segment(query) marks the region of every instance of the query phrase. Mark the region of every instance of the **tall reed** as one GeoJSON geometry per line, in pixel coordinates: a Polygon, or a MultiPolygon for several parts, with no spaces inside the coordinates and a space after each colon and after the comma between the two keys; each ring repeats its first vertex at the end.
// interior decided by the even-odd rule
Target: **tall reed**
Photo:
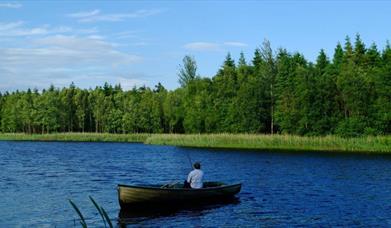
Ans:
{"type": "Polygon", "coordinates": [[[34,134],[12,133],[4,133],[0,135],[0,140],[4,140],[27,141],[64,141],[87,142],[144,142],[150,134],[122,134],[100,133],[62,133],[40,134],[34,134]]]}
{"type": "Polygon", "coordinates": [[[150,144],[205,148],[220,148],[270,150],[301,151],[321,151],[344,152],[377,153],[391,153],[391,135],[387,136],[374,136],[351,138],[344,138],[336,136],[309,137],[289,135],[270,135],[248,134],[121,134],[99,133],[64,133],[42,134],[14,134],[6,133],[0,135],[0,140],[45,141],[68,141],[91,142],[132,142],[150,144]]]}
{"type": "Polygon", "coordinates": [[[190,147],[211,148],[253,149],[262,150],[276,150],[299,151],[317,151],[350,152],[365,152],[369,153],[373,152],[382,153],[387,153],[391,152],[391,136],[362,137],[358,138],[343,138],[335,136],[313,137],[309,137],[286,135],[266,135],[244,134],[193,134],[189,135],[169,134],[159,134],[148,137],[144,143],[148,144],[167,145],[190,147]]]}

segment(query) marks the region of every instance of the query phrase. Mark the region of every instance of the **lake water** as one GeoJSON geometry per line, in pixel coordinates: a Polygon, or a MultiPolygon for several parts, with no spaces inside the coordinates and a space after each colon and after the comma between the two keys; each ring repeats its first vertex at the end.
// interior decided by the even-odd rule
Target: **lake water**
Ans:
{"type": "Polygon", "coordinates": [[[306,153],[273,153],[263,152],[193,149],[137,144],[115,143],[72,143],[50,142],[2,142],[0,144],[0,227],[78,227],[77,215],[69,204],[68,199],[72,199],[79,207],[87,219],[87,223],[92,226],[102,226],[100,218],[88,196],[93,196],[98,203],[104,207],[117,226],[118,217],[130,226],[263,226],[305,225],[318,226],[391,226],[391,157],[376,155],[338,155],[306,153]],[[243,182],[242,190],[238,195],[238,200],[231,203],[158,214],[128,214],[119,209],[116,187],[118,183],[129,184],[143,184],[166,183],[185,178],[190,169],[187,153],[194,160],[201,161],[206,180],[217,180],[229,183],[243,182]]]}

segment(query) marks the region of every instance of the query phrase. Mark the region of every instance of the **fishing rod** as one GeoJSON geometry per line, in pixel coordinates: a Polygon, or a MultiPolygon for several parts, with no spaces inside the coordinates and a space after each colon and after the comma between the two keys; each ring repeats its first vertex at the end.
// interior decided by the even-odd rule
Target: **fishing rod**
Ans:
{"type": "Polygon", "coordinates": [[[192,162],[189,154],[187,150],[186,153],[186,155],[190,164],[190,165],[193,170],[193,163],[192,162]]]}

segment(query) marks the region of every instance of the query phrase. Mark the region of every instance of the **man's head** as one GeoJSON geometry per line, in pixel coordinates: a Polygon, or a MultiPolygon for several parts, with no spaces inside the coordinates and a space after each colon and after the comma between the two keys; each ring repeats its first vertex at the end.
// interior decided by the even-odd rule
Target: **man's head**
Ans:
{"type": "Polygon", "coordinates": [[[201,167],[201,166],[200,162],[195,162],[193,165],[194,168],[196,169],[200,169],[201,167]]]}

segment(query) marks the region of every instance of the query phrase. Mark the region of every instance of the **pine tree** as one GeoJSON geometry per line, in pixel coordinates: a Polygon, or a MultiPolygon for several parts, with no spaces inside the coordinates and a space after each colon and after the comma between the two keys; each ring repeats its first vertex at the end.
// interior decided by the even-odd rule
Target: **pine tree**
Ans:
{"type": "Polygon", "coordinates": [[[214,89],[214,95],[215,97],[214,102],[214,106],[217,118],[217,132],[232,132],[235,130],[236,116],[236,110],[233,100],[236,94],[238,88],[235,62],[231,57],[230,53],[228,53],[225,59],[223,64],[219,70],[217,74],[213,79],[214,89]]]}
{"type": "Polygon", "coordinates": [[[356,65],[360,66],[364,65],[366,61],[365,57],[366,51],[365,44],[363,43],[359,34],[357,34],[356,37],[355,41],[354,54],[354,61],[356,65]]]}
{"type": "Polygon", "coordinates": [[[338,41],[338,43],[335,49],[333,59],[333,64],[337,69],[342,64],[344,55],[344,51],[340,43],[338,41]]]}

